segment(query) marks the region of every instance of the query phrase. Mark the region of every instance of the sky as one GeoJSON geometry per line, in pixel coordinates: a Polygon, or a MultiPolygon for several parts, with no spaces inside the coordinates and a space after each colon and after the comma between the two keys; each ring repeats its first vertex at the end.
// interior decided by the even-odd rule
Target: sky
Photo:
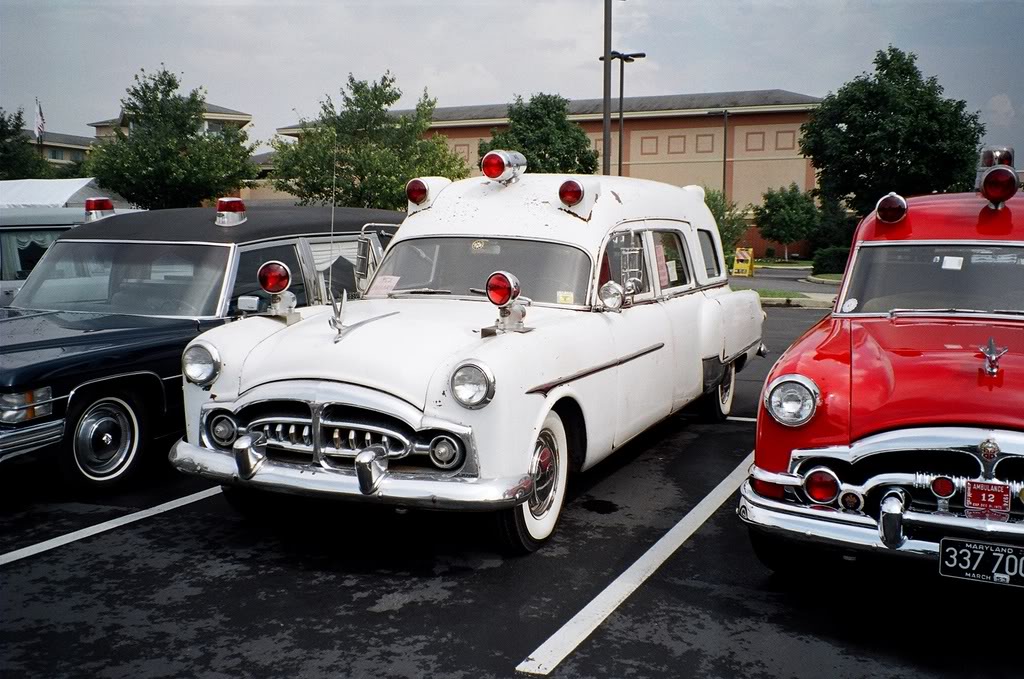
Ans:
{"type": "MultiPolygon", "coordinates": [[[[321,99],[338,93],[349,73],[368,81],[390,70],[403,92],[399,107],[413,106],[425,88],[440,106],[497,103],[539,92],[556,93],[572,99],[602,96],[603,0],[0,0],[0,107],[9,112],[24,107],[27,127],[32,127],[36,97],[41,101],[48,131],[92,136],[88,123],[117,116],[123,95],[138,70],[165,67],[181,75],[184,88],[205,87],[208,102],[253,114],[250,137],[265,146],[277,128],[317,116],[321,99]]],[[[936,76],[948,97],[965,100],[986,126],[985,142],[1014,145],[1024,165],[1024,85],[1019,48],[1024,40],[1024,0],[613,0],[613,50],[647,52],[647,58],[626,66],[626,96],[764,89],[782,89],[822,97],[871,67],[875,52],[891,44],[918,55],[918,65],[926,76],[936,76]]]]}

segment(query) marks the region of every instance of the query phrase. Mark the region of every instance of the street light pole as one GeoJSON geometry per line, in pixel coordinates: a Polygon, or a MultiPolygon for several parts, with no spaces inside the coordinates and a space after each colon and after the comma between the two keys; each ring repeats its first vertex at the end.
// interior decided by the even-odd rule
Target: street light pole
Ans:
{"type": "Polygon", "coordinates": [[[603,84],[603,127],[602,150],[602,174],[606,175],[610,174],[610,132],[611,128],[610,117],[611,82],[611,34],[612,12],[612,0],[605,0],[604,7],[604,45],[603,84]]]}
{"type": "MultiPolygon", "coordinates": [[[[623,103],[624,97],[624,67],[625,63],[631,63],[638,59],[645,58],[646,53],[642,52],[630,53],[621,53],[613,50],[610,54],[610,60],[618,59],[620,62],[620,76],[619,80],[620,88],[618,108],[618,176],[622,176],[623,164],[624,115],[623,103]]],[[[600,60],[606,60],[602,56],[600,60]]]]}
{"type": "Polygon", "coordinates": [[[718,111],[709,111],[706,115],[721,115],[723,118],[723,150],[722,173],[722,188],[723,198],[727,200],[727,156],[728,134],[728,109],[723,109],[718,111]]]}

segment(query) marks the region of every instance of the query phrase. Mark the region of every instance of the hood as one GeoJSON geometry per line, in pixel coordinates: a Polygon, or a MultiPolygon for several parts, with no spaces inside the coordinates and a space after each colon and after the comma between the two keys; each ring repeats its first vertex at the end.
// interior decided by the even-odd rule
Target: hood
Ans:
{"type": "Polygon", "coordinates": [[[851,438],[855,440],[870,434],[903,426],[921,426],[930,424],[1024,428],[1024,322],[994,322],[990,319],[937,320],[896,318],[851,320],[851,438]],[[994,378],[985,374],[986,361],[979,348],[988,344],[990,337],[1000,347],[1008,347],[1008,351],[999,361],[999,372],[994,378]]]}
{"type": "Polygon", "coordinates": [[[0,309],[0,389],[33,385],[43,377],[50,381],[65,373],[74,372],[87,360],[118,361],[137,349],[173,341],[183,344],[197,333],[197,321],[190,319],[168,319],[110,314],[29,310],[9,308],[0,309]]]}
{"type": "MultiPolygon", "coordinates": [[[[247,357],[242,368],[239,392],[276,380],[299,379],[326,379],[357,384],[392,394],[420,408],[424,409],[428,386],[434,373],[452,360],[472,358],[481,345],[480,329],[494,324],[498,314],[496,308],[485,301],[416,298],[412,299],[357,300],[346,305],[342,324],[348,328],[340,341],[335,343],[336,331],[329,326],[330,313],[318,314],[273,334],[256,346],[247,357]]],[[[551,309],[530,308],[527,317],[530,322],[559,311],[551,309]]]]}

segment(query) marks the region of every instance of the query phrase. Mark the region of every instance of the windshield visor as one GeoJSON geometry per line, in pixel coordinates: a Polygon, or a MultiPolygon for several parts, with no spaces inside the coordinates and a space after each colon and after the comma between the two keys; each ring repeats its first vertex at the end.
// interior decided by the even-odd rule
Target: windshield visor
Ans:
{"type": "Polygon", "coordinates": [[[968,313],[989,312],[1019,312],[1024,310],[1024,246],[963,244],[865,246],[860,248],[855,260],[848,289],[839,310],[843,313],[888,313],[894,310],[911,311],[961,310],[968,313]]]}
{"type": "Polygon", "coordinates": [[[537,303],[568,305],[585,305],[592,263],[585,252],[570,246],[548,242],[508,239],[451,237],[414,239],[399,242],[388,252],[368,292],[367,297],[380,297],[395,293],[418,290],[425,293],[481,296],[470,288],[480,290],[485,286],[488,276],[496,271],[508,271],[520,280],[522,295],[537,303]]]}
{"type": "Polygon", "coordinates": [[[230,251],[228,247],[166,243],[143,243],[58,241],[50,249],[32,272],[12,303],[17,308],[161,316],[202,317],[216,316],[230,251]]]}

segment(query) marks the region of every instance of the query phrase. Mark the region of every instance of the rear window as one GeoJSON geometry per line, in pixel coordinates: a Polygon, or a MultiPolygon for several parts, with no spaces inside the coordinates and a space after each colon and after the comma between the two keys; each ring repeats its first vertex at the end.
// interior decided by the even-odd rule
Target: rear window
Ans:
{"type": "Polygon", "coordinates": [[[721,276],[721,268],[720,261],[715,243],[711,233],[704,230],[698,230],[698,236],[707,276],[710,278],[716,278],[721,276]]]}

